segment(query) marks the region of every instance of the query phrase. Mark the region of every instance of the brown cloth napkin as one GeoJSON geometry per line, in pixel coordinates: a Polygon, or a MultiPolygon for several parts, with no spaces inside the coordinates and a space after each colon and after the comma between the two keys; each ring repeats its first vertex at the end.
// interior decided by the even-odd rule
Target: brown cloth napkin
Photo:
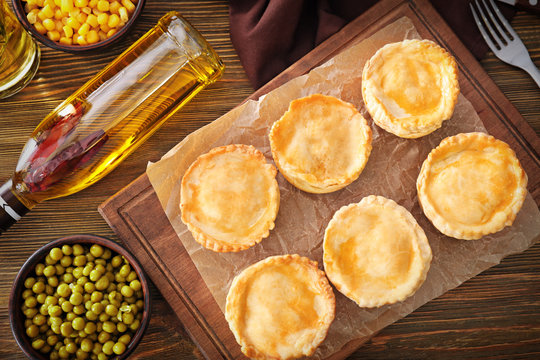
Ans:
{"type": "MultiPolygon", "coordinates": [[[[237,51],[247,75],[255,89],[259,88],[351,21],[375,4],[376,0],[230,0],[230,30],[232,42],[237,51]]],[[[489,50],[475,25],[469,6],[470,0],[431,0],[432,4],[469,50],[479,59],[489,50]]],[[[498,4],[505,16],[511,20],[515,12],[514,8],[498,4]]]]}

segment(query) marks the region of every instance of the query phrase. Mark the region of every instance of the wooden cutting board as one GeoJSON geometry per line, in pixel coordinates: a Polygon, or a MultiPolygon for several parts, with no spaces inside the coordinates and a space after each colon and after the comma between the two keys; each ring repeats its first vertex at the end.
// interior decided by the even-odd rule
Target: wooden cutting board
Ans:
{"type": "MultiPolygon", "coordinates": [[[[144,269],[169,303],[186,330],[205,356],[209,359],[244,359],[221,311],[171,226],[147,177],[144,173],[132,183],[109,199],[99,207],[99,211],[111,227],[143,265],[144,269]]],[[[529,190],[536,202],[540,205],[540,140],[533,130],[487,75],[481,66],[461,43],[436,12],[427,0],[385,0],[380,2],[252,95],[249,99],[255,99],[293,78],[305,73],[329,59],[353,43],[368,37],[385,26],[403,16],[411,19],[422,37],[434,40],[447,49],[458,61],[461,91],[474,106],[489,133],[506,142],[514,149],[529,177],[529,190]]],[[[362,343],[353,341],[333,355],[330,359],[344,359],[362,343]]]]}

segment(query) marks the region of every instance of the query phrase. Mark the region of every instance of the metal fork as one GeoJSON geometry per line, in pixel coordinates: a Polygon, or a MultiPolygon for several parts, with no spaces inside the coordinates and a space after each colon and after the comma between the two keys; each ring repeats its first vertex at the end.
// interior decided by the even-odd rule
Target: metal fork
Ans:
{"type": "Polygon", "coordinates": [[[526,71],[540,87],[540,72],[532,61],[528,52],[525,46],[493,1],[494,0],[488,0],[494,12],[487,5],[485,0],[481,0],[485,10],[480,6],[479,0],[474,1],[480,15],[480,18],[472,3],[469,4],[476,23],[484,39],[489,47],[498,58],[507,63],[520,68],[526,71]],[[487,17],[485,13],[490,17],[491,24],[487,17]],[[494,30],[492,24],[494,25],[497,31],[494,30]]]}

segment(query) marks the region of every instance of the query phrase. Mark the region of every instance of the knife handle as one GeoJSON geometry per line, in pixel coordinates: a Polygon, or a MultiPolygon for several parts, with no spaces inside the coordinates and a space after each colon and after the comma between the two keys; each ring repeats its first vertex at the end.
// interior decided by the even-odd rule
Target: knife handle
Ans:
{"type": "Polygon", "coordinates": [[[520,9],[540,15],[540,0],[517,0],[516,3],[516,7],[520,9]]]}

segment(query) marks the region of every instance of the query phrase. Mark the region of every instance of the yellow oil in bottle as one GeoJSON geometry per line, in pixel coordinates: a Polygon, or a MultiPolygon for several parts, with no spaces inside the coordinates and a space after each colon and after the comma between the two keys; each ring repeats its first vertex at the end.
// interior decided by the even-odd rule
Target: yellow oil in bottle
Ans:
{"type": "Polygon", "coordinates": [[[40,50],[38,46],[27,32],[23,29],[10,9],[5,0],[0,0],[0,99],[7,97],[14,94],[25,86],[33,77],[38,69],[40,56],[40,50]]]}
{"type": "Polygon", "coordinates": [[[206,86],[219,78],[224,68],[220,59],[202,37],[178,13],[172,12],[163,17],[157,25],[98,74],[62,103],[39,124],[22,152],[13,179],[12,190],[19,200],[29,209],[41,201],[68,195],[87,187],[102,178],[152,134],[175,112],[206,86]]]}

